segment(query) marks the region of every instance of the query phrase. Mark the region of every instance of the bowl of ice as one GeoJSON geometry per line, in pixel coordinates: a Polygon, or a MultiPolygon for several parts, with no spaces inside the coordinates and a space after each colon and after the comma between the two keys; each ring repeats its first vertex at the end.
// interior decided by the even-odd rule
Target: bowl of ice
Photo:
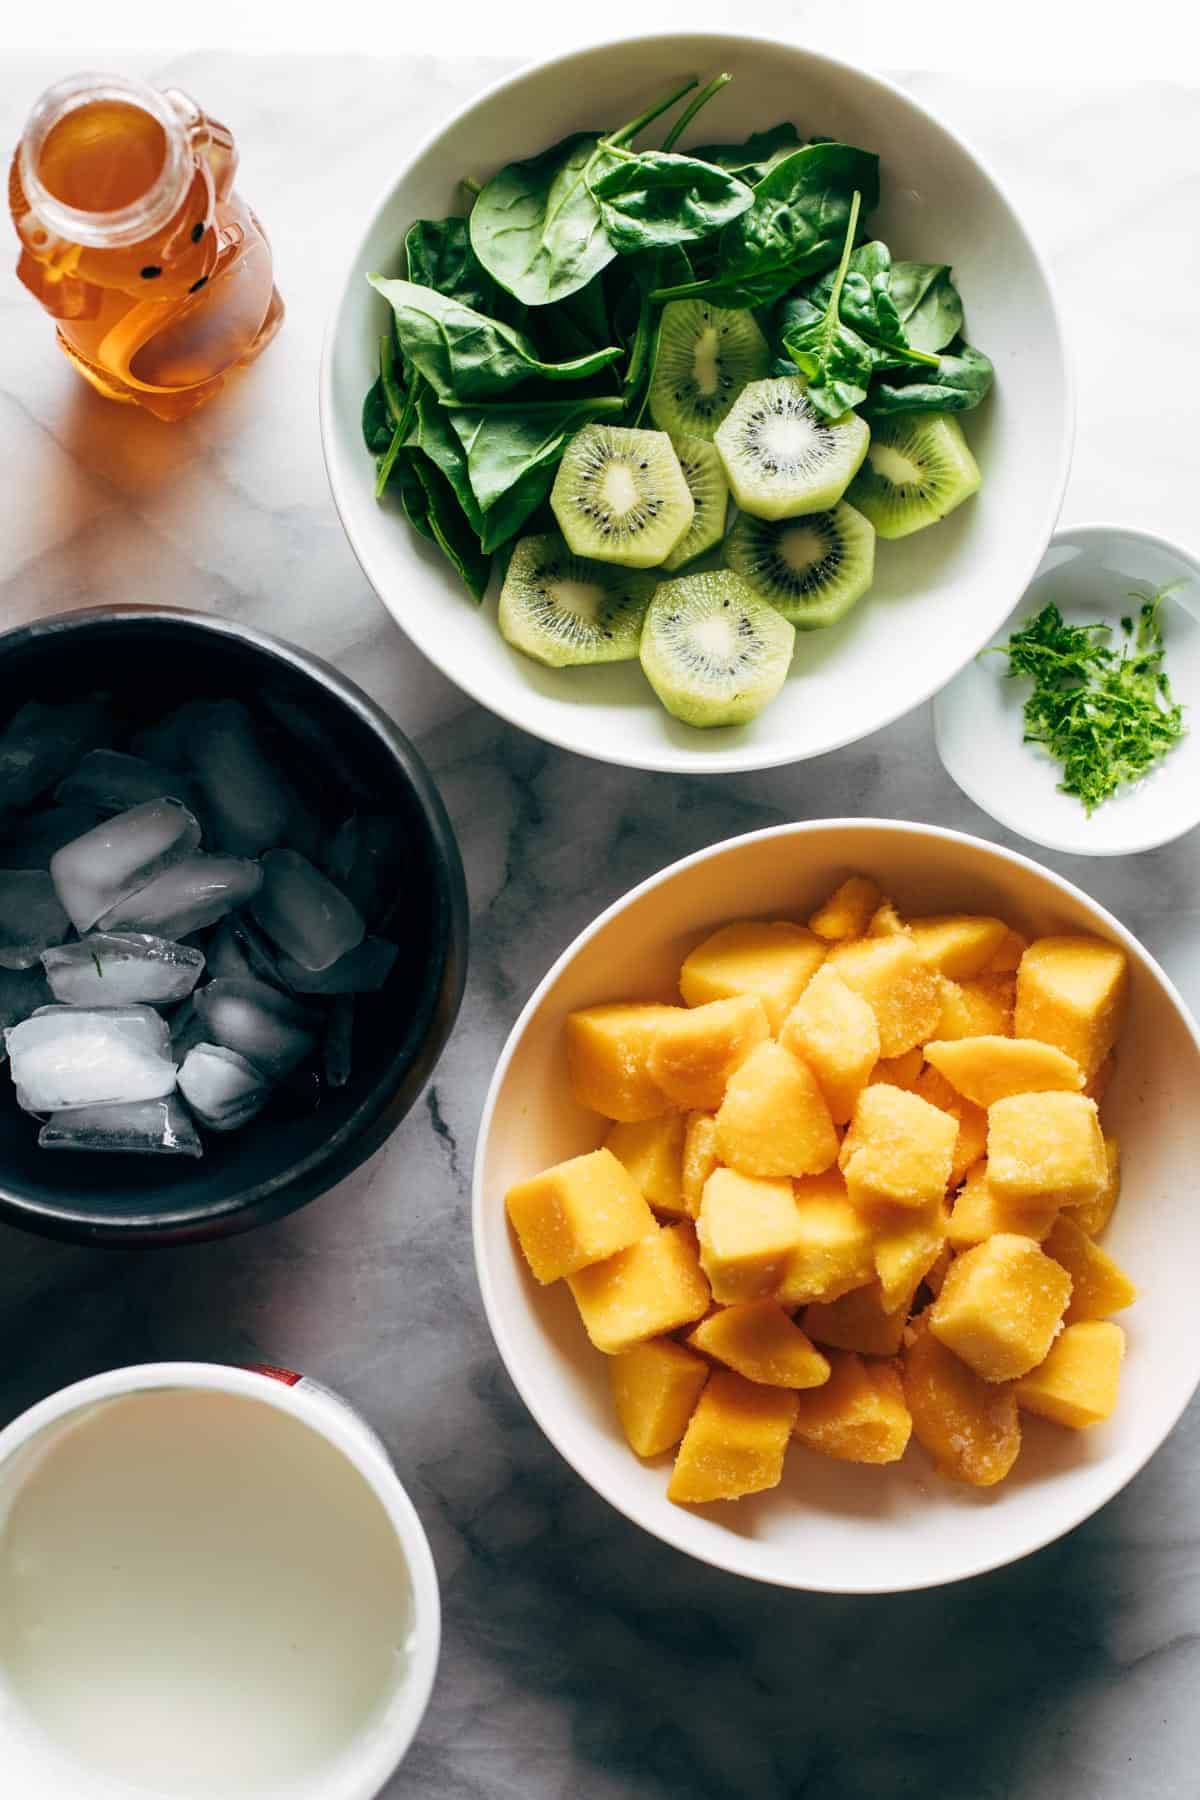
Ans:
{"type": "Polygon", "coordinates": [[[383,1142],[422,1089],[455,1022],[466,970],[467,912],[461,857],[439,794],[413,745],[357,687],[305,652],[234,622],[173,609],[130,607],[68,613],[0,635],[0,1219],[54,1236],[109,1243],[181,1242],[231,1233],[287,1213],[331,1187],[383,1142]]]}

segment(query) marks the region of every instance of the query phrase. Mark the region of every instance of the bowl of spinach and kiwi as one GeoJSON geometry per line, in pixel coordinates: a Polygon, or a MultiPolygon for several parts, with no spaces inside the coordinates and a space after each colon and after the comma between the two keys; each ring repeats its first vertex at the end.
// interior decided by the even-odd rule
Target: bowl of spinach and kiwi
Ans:
{"type": "Polygon", "coordinates": [[[865,736],[930,696],[987,642],[1038,563],[1056,519],[1070,458],[1074,401],[1048,275],[1011,205],[975,155],[903,92],[861,71],[782,43],[713,34],[675,34],[603,45],[525,70],[463,110],[402,167],[356,249],[330,324],[322,372],[322,436],[334,498],[354,551],[385,605],[420,649],[468,694],[506,719],[565,749],[630,766],[705,773],[791,763],[865,736]]]}

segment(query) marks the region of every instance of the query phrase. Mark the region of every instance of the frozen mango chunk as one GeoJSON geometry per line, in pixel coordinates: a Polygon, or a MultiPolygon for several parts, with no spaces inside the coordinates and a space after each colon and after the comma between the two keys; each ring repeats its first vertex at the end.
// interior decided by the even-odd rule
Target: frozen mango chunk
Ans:
{"type": "Polygon", "coordinates": [[[655,1229],[653,1217],[638,1186],[611,1150],[604,1148],[568,1160],[508,1189],[505,1207],[521,1248],[536,1279],[544,1285],[598,1262],[639,1241],[655,1229]]]}
{"type": "Polygon", "coordinates": [[[762,1003],[755,995],[742,994],[685,1009],[675,1009],[670,1018],[661,1022],[648,1052],[647,1067],[650,1076],[672,1104],[681,1108],[712,1111],[720,1105],[729,1079],[757,1045],[769,1038],[770,1028],[762,1003]]]}
{"type": "Polygon", "coordinates": [[[772,1033],[778,1029],[825,956],[825,947],[808,929],[792,923],[751,921],[729,925],[712,934],[686,958],[680,974],[680,991],[689,1007],[741,994],[755,994],[765,1006],[772,1033]]]}
{"type": "Polygon", "coordinates": [[[831,1373],[828,1382],[799,1396],[793,1435],[808,1448],[839,1460],[882,1465],[900,1460],[904,1453],[912,1430],[912,1419],[905,1400],[901,1376],[895,1364],[885,1361],[866,1362],[852,1350],[831,1352],[831,1373]]]}
{"type": "Polygon", "coordinates": [[[896,1205],[922,1207],[943,1197],[948,1184],[958,1130],[957,1120],[912,1092],[880,1084],[863,1089],[838,1157],[852,1201],[858,1205],[896,1205]]]}
{"type": "Polygon", "coordinates": [[[910,1304],[916,1290],[941,1253],[947,1235],[947,1218],[940,1200],[918,1211],[908,1208],[889,1208],[886,1213],[877,1213],[874,1240],[874,1263],[880,1286],[881,1302],[887,1312],[910,1304]]]}
{"type": "Polygon", "coordinates": [[[808,921],[809,929],[819,938],[831,942],[860,937],[865,933],[871,918],[882,901],[882,896],[876,884],[867,877],[856,875],[850,877],[838,887],[808,921]]]}
{"type": "Polygon", "coordinates": [[[939,977],[921,958],[911,937],[905,931],[895,935],[863,938],[835,945],[828,957],[840,978],[865,999],[875,1013],[882,1057],[893,1058],[930,1038],[936,1026],[940,1010],[939,977]]]}
{"type": "Polygon", "coordinates": [[[939,1017],[932,1036],[941,1041],[980,1036],[1012,1036],[1015,999],[1015,977],[1007,975],[985,976],[961,982],[943,978],[941,985],[939,1017]]]}
{"type": "Polygon", "coordinates": [[[608,1372],[617,1415],[630,1447],[641,1457],[657,1457],[679,1443],[709,1375],[708,1365],[700,1358],[670,1338],[654,1338],[608,1359],[608,1372]]]}
{"type": "Polygon", "coordinates": [[[983,1156],[986,1149],[988,1123],[986,1110],[972,1102],[954,1089],[935,1066],[926,1065],[912,1090],[919,1096],[957,1120],[958,1130],[952,1158],[949,1186],[957,1187],[970,1167],[983,1156]]]}
{"type": "Polygon", "coordinates": [[[924,1067],[924,1049],[919,1045],[895,1058],[882,1058],[874,1067],[869,1077],[868,1085],[887,1085],[913,1091],[924,1067]]]}
{"type": "Polygon", "coordinates": [[[714,1370],[686,1429],[667,1490],[668,1498],[677,1503],[694,1504],[733,1499],[777,1486],[781,1480],[784,1457],[796,1413],[797,1395],[786,1390],[759,1385],[730,1370],[714,1370]]]}
{"type": "Polygon", "coordinates": [[[707,1112],[691,1111],[686,1118],[681,1174],[681,1196],[687,1215],[693,1218],[698,1216],[704,1184],[719,1164],[716,1142],[716,1130],[715,1117],[707,1112]]]}
{"type": "Polygon", "coordinates": [[[723,1163],[745,1174],[772,1177],[817,1174],[833,1165],[838,1153],[838,1137],[815,1073],[781,1044],[771,1040],[759,1044],[730,1078],[716,1117],[716,1146],[723,1163]]]}
{"type": "Polygon", "coordinates": [[[831,1300],[874,1279],[874,1246],[871,1225],[848,1199],[844,1178],[836,1168],[794,1183],[797,1240],[785,1259],[775,1295],[784,1307],[797,1307],[815,1300],[831,1300]]]}
{"type": "Polygon", "coordinates": [[[1020,1377],[1043,1361],[1059,1329],[1071,1295],[1071,1277],[1061,1265],[1044,1253],[1030,1237],[1001,1233],[957,1256],[928,1315],[934,1336],[986,1381],[1001,1382],[1020,1377]]]}
{"type": "Polygon", "coordinates": [[[671,1332],[700,1318],[708,1308],[712,1295],[700,1265],[690,1224],[659,1228],[605,1261],[590,1265],[567,1279],[590,1340],[597,1349],[612,1356],[650,1338],[671,1332]]]}
{"type": "Polygon", "coordinates": [[[868,926],[866,935],[874,937],[892,936],[907,932],[908,928],[898,912],[893,901],[885,898],[872,916],[868,926]]]}
{"type": "Polygon", "coordinates": [[[873,1011],[863,997],[845,984],[833,968],[821,967],[785,1020],[780,1036],[781,1044],[808,1065],[815,1075],[834,1124],[846,1124],[850,1119],[858,1096],[879,1059],[879,1033],[873,1011]]]}
{"type": "Polygon", "coordinates": [[[1094,1202],[1108,1180],[1108,1166],[1095,1103],[1078,1093],[1053,1092],[1012,1096],[995,1102],[988,1110],[988,1180],[999,1196],[1013,1200],[1032,1199],[1066,1206],[1094,1202]]]}
{"type": "Polygon", "coordinates": [[[829,1379],[829,1363],[775,1300],[765,1299],[738,1304],[712,1313],[688,1333],[687,1345],[731,1367],[747,1379],[768,1386],[797,1389],[817,1387],[829,1379]]]}
{"type": "Polygon", "coordinates": [[[1074,1204],[1065,1209],[1069,1217],[1093,1238],[1101,1235],[1109,1223],[1119,1195],[1121,1177],[1119,1140],[1114,1134],[1104,1134],[1106,1173],[1104,1184],[1094,1199],[1088,1202],[1074,1204]]]}
{"type": "Polygon", "coordinates": [[[946,914],[915,917],[909,921],[909,929],[921,957],[944,976],[957,980],[973,978],[982,973],[1006,937],[1008,928],[1002,920],[985,915],[946,914]]]}
{"type": "Polygon", "coordinates": [[[1089,1320],[1102,1319],[1133,1304],[1138,1297],[1135,1285],[1115,1261],[1066,1215],[1060,1215],[1043,1245],[1044,1251],[1067,1271],[1072,1280],[1071,1299],[1063,1319],[1067,1325],[1089,1320]]]}
{"type": "Polygon", "coordinates": [[[1038,1038],[1065,1051],[1089,1078],[1112,1048],[1121,1025],[1128,986],[1128,962],[1124,950],[1099,938],[1084,936],[1054,936],[1037,939],[1023,954],[1018,970],[1014,1028],[1018,1036],[1038,1038]]]}
{"type": "Polygon", "coordinates": [[[890,1312],[884,1310],[880,1284],[876,1281],[845,1293],[831,1302],[815,1302],[806,1308],[802,1321],[805,1332],[817,1343],[857,1352],[863,1355],[886,1357],[896,1355],[901,1348],[907,1316],[907,1306],[903,1305],[890,1312]]]}
{"type": "Polygon", "coordinates": [[[912,1419],[914,1435],[932,1457],[941,1475],[974,1486],[992,1486],[1007,1476],[1020,1451],[1021,1438],[1016,1399],[1011,1385],[987,1383],[945,1346],[929,1328],[929,1308],[908,1328],[902,1365],[904,1394],[912,1419]]]}
{"type": "Polygon", "coordinates": [[[1070,1324],[1058,1338],[1042,1364],[1015,1384],[1016,1401],[1020,1407],[1072,1429],[1085,1429],[1109,1418],[1116,1406],[1125,1339],[1121,1327],[1112,1322],[1091,1320],[1070,1324]]]}
{"type": "Polygon", "coordinates": [[[986,976],[995,975],[1014,975],[1026,950],[1029,946],[1029,940],[1015,929],[1008,927],[1003,938],[990,958],[982,973],[986,976]]]}
{"type": "Polygon", "coordinates": [[[671,1109],[671,1103],[648,1072],[648,1056],[661,1023],[684,1010],[655,1004],[639,1005],[607,1004],[579,1010],[569,1015],[565,1026],[568,1064],[575,1095],[580,1104],[611,1119],[632,1122],[656,1117],[671,1109]]]}
{"type": "Polygon", "coordinates": [[[672,1217],[691,1216],[682,1194],[682,1163],[686,1122],[681,1114],[673,1113],[652,1120],[613,1124],[604,1143],[623,1165],[654,1210],[672,1217]]]}
{"type": "Polygon", "coordinates": [[[968,1170],[964,1183],[953,1205],[948,1228],[948,1242],[954,1250],[968,1249],[999,1233],[1025,1235],[1040,1243],[1047,1237],[1059,1215],[1058,1205],[1053,1202],[1039,1205],[1037,1201],[1014,1201],[998,1197],[987,1180],[987,1159],[981,1159],[968,1170]]]}
{"type": "Polygon", "coordinates": [[[800,1227],[791,1181],[750,1177],[729,1169],[718,1167],[705,1183],[697,1225],[701,1263],[717,1300],[725,1304],[769,1296],[779,1282],[788,1254],[799,1241],[800,1227]]]}
{"type": "Polygon", "coordinates": [[[933,1040],[925,1044],[926,1061],[939,1071],[959,1093],[983,1108],[1010,1096],[1057,1091],[1079,1093],[1085,1082],[1079,1066],[1063,1052],[1036,1039],[995,1035],[985,1035],[946,1041],[933,1040]]]}

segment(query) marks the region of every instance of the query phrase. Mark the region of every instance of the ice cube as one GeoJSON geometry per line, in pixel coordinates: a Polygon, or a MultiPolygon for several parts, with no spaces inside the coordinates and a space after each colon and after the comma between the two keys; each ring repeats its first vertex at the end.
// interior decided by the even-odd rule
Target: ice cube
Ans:
{"type": "Polygon", "coordinates": [[[78,942],[44,951],[41,959],[56,1000],[70,1005],[113,1006],[136,1004],[164,1005],[187,998],[204,968],[206,958],[200,950],[152,935],[93,932],[78,942]]]}
{"type": "Polygon", "coordinates": [[[257,1114],[269,1098],[270,1086],[261,1073],[240,1053],[224,1045],[201,1042],[192,1047],[179,1071],[179,1085],[190,1107],[203,1124],[216,1132],[238,1129],[257,1114]]]}
{"type": "Polygon", "coordinates": [[[368,936],[355,948],[321,971],[313,971],[281,953],[277,959],[279,974],[290,989],[301,994],[328,995],[345,995],[376,991],[385,984],[398,956],[397,946],[379,938],[368,936]]]}
{"type": "Polygon", "coordinates": [[[200,713],[189,735],[186,754],[202,791],[216,846],[234,855],[255,856],[285,840],[296,797],[290,782],[266,757],[249,710],[237,700],[215,701],[200,713]]]}
{"type": "Polygon", "coordinates": [[[256,894],[263,878],[259,863],[229,856],[196,853],[173,865],[135,893],[120,901],[98,920],[101,931],[144,931],[178,940],[219,920],[256,894]]]}
{"type": "Polygon", "coordinates": [[[272,850],[263,857],[263,884],[251,907],[252,916],[283,953],[310,971],[322,971],[361,943],[366,928],[356,906],[313,865],[293,850],[272,850]]]}
{"type": "Polygon", "coordinates": [[[103,917],[119,910],[121,904],[173,865],[190,856],[200,841],[200,828],[194,815],[177,800],[159,797],[112,817],[55,853],[49,870],[61,901],[77,931],[83,933],[103,917]]]}
{"type": "Polygon", "coordinates": [[[320,1021],[311,1009],[300,1006],[278,990],[259,980],[222,977],[195,991],[195,1003],[198,1016],[206,1023],[211,1040],[244,1056],[265,1075],[277,1079],[295,1067],[315,1048],[320,1021]]]}
{"type": "Polygon", "coordinates": [[[0,869],[0,967],[16,970],[32,967],[46,947],[60,943],[70,930],[70,922],[57,897],[50,875],[45,870],[18,870],[0,869]]]}
{"type": "Polygon", "coordinates": [[[400,820],[388,815],[355,814],[344,821],[327,843],[323,859],[325,869],[332,880],[354,903],[369,925],[378,926],[394,905],[405,859],[405,844],[400,820]]]}
{"type": "Polygon", "coordinates": [[[337,1088],[346,1085],[352,1069],[352,1047],[355,1003],[352,996],[344,995],[335,999],[329,1011],[323,1047],[323,1066],[326,1080],[330,1087],[337,1088]]]}
{"type": "Polygon", "coordinates": [[[189,997],[174,1010],[169,1019],[170,1043],[172,1057],[178,1068],[194,1045],[204,1040],[208,1030],[195,1009],[194,997],[189,997]]]}
{"type": "Polygon", "coordinates": [[[87,832],[100,821],[102,815],[90,807],[63,804],[7,820],[7,834],[0,843],[0,867],[30,869],[46,869],[53,854],[62,847],[87,832]]]}
{"type": "Polygon", "coordinates": [[[90,750],[54,791],[58,802],[87,806],[107,815],[125,811],[143,803],[161,797],[171,797],[194,809],[192,786],[186,777],[133,755],[110,749],[90,750]]]}
{"type": "Polygon", "coordinates": [[[39,1133],[38,1143],[42,1148],[79,1151],[202,1156],[203,1146],[192,1120],[175,1093],[163,1098],[120,1104],[83,1107],[53,1113],[39,1133]]]}
{"type": "Polygon", "coordinates": [[[110,724],[107,703],[102,697],[94,696],[79,701],[48,704],[33,700],[21,706],[0,735],[0,811],[26,807],[61,779],[88,747],[108,739],[110,724]]]}
{"type": "Polygon", "coordinates": [[[9,1026],[15,1025],[52,1001],[52,995],[40,965],[17,971],[0,968],[0,1033],[9,1026]]]}
{"type": "Polygon", "coordinates": [[[211,976],[247,977],[264,981],[286,992],[290,987],[281,974],[279,954],[246,913],[239,913],[223,921],[208,950],[208,965],[211,976]]]}
{"type": "Polygon", "coordinates": [[[203,698],[184,703],[136,732],[129,739],[129,750],[140,758],[166,767],[184,769],[188,766],[188,746],[193,732],[210,707],[211,701],[203,698]]]}
{"type": "Polygon", "coordinates": [[[27,1111],[46,1113],[87,1106],[162,1098],[174,1090],[176,1081],[166,1022],[148,1006],[91,1010],[52,1004],[4,1032],[19,1104],[27,1111]]]}

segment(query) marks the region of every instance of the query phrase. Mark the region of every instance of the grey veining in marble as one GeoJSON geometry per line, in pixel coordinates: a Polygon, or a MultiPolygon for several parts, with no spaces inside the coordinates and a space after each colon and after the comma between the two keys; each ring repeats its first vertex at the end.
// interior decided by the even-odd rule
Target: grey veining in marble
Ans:
{"type": "MultiPolygon", "coordinates": [[[[357,1404],[386,1440],[429,1532],[442,1583],[446,1627],[440,1680],[420,1735],[387,1800],[918,1800],[1193,1800],[1200,1791],[1200,1527],[1196,1522],[1197,1408],[1128,1491],[1070,1538],[1019,1566],[952,1590],[881,1600],[811,1598],[756,1588],[697,1566],[639,1533],[584,1487],[544,1442],[497,1364],[469,1260],[468,1191],[476,1120],[493,1063],[521,1002],[566,941],[604,905],[669,859],[755,825],[841,812],[936,820],[1015,844],[957,792],[936,763],[927,709],[823,763],[718,781],[642,775],[587,764],[520,735],[464,702],[399,635],[369,591],[339,530],[324,482],[316,422],[316,367],[327,304],[350,240],[400,153],[497,70],[479,62],[203,58],[173,62],[168,72],[238,130],[245,190],[272,229],[289,317],[279,342],[229,396],[191,423],[171,428],[97,400],[54,353],[50,328],[6,271],[0,277],[0,446],[8,493],[0,513],[0,616],[6,623],[107,599],[167,600],[252,620],[321,652],[369,689],[417,739],[439,782],[462,842],[474,908],[473,965],[460,1025],[429,1090],[384,1150],[339,1189],[291,1219],[229,1244],[138,1256],[57,1246],[6,1231],[0,1242],[0,1418],[73,1379],[124,1362],[167,1357],[281,1361],[311,1371],[357,1404]]],[[[987,154],[1052,252],[1080,377],[1079,446],[1065,517],[1116,516],[1187,539],[1195,518],[1193,419],[1200,364],[1192,300],[1200,276],[1197,94],[1181,88],[1008,87],[921,77],[910,84],[987,154]],[[1161,383],[1123,377],[1130,343],[1160,355],[1161,383]],[[1151,284],[1146,269],[1161,257],[1172,280],[1151,284]]],[[[1200,1003],[1196,835],[1166,850],[1114,864],[1045,856],[1125,919],[1200,1003]]],[[[0,137],[12,141],[26,106],[62,63],[13,58],[0,77],[0,137]]]]}

